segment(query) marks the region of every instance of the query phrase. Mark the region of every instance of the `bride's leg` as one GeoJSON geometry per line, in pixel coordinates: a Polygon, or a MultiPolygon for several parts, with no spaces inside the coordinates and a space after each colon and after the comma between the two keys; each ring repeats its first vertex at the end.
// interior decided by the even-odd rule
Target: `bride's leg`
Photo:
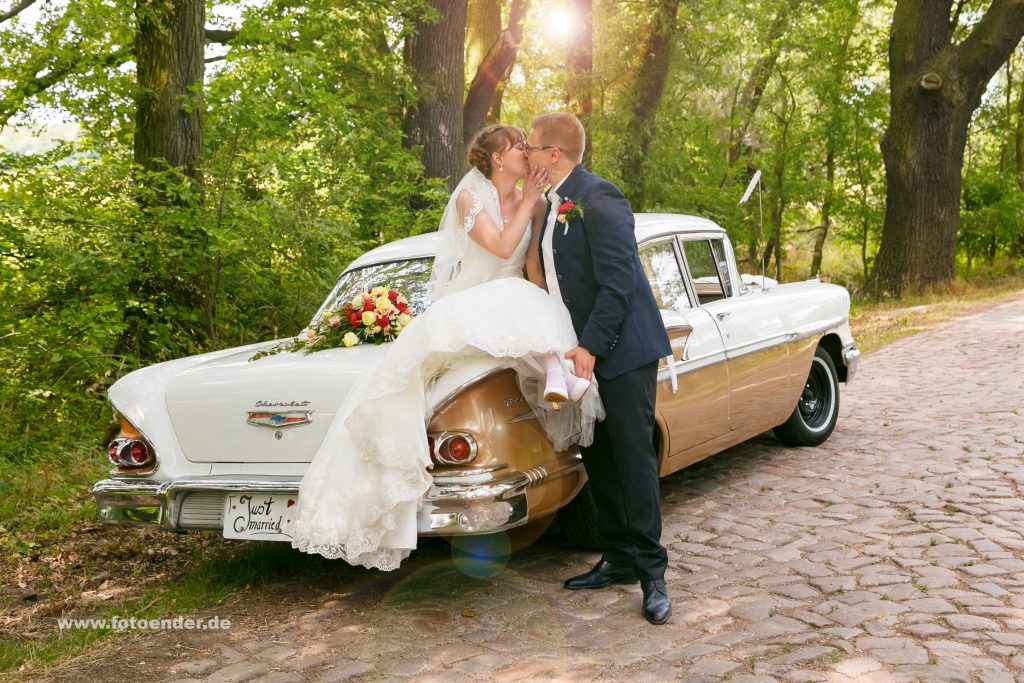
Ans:
{"type": "Polygon", "coordinates": [[[550,354],[541,356],[534,356],[533,359],[545,373],[546,381],[544,392],[544,400],[555,403],[567,401],[569,397],[569,393],[566,382],[566,375],[556,355],[550,354]]]}

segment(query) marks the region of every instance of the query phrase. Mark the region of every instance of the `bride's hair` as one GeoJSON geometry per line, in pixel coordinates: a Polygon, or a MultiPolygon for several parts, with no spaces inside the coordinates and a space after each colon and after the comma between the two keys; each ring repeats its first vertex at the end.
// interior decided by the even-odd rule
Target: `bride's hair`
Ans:
{"type": "Polygon", "coordinates": [[[480,131],[474,138],[468,149],[467,160],[469,165],[476,168],[486,177],[490,177],[492,170],[491,155],[495,152],[502,152],[526,140],[526,134],[520,129],[515,127],[502,125],[492,125],[480,131]]]}

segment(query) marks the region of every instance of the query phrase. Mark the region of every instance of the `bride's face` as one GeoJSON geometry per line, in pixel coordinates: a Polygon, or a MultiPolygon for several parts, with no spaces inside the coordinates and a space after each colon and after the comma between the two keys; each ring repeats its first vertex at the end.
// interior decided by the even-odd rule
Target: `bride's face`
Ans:
{"type": "Polygon", "coordinates": [[[525,178],[528,172],[528,164],[525,150],[525,146],[522,142],[518,142],[499,154],[500,162],[493,165],[496,172],[514,179],[518,179],[525,178]],[[503,166],[504,170],[500,171],[496,170],[499,166],[503,166]]]}

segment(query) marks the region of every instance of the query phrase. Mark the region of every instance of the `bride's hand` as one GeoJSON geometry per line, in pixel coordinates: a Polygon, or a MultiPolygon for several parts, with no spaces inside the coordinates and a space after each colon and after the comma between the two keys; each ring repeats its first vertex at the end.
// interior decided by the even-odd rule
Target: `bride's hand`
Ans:
{"type": "Polygon", "coordinates": [[[547,169],[539,166],[534,166],[527,175],[524,181],[523,190],[523,200],[527,206],[533,206],[540,199],[543,189],[548,183],[548,174],[547,169]]]}

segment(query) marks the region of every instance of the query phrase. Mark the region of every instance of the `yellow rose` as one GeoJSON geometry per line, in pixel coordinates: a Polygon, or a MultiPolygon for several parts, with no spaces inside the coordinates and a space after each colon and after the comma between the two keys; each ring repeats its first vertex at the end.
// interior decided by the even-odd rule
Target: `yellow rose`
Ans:
{"type": "Polygon", "coordinates": [[[391,304],[387,296],[381,296],[375,300],[375,304],[376,308],[381,309],[385,309],[390,308],[391,304]]]}
{"type": "Polygon", "coordinates": [[[386,294],[387,290],[383,287],[374,287],[370,292],[371,295],[375,297],[379,297],[386,294]]]}
{"type": "Polygon", "coordinates": [[[377,314],[372,311],[366,311],[362,313],[362,321],[363,325],[368,327],[374,325],[377,319],[377,314]]]}
{"type": "Polygon", "coordinates": [[[359,339],[353,332],[349,332],[344,335],[342,340],[344,345],[347,347],[351,347],[359,343],[359,339]]]}
{"type": "Polygon", "coordinates": [[[563,223],[563,224],[567,222],[567,219],[565,214],[559,214],[557,217],[558,222],[563,223]]]}

